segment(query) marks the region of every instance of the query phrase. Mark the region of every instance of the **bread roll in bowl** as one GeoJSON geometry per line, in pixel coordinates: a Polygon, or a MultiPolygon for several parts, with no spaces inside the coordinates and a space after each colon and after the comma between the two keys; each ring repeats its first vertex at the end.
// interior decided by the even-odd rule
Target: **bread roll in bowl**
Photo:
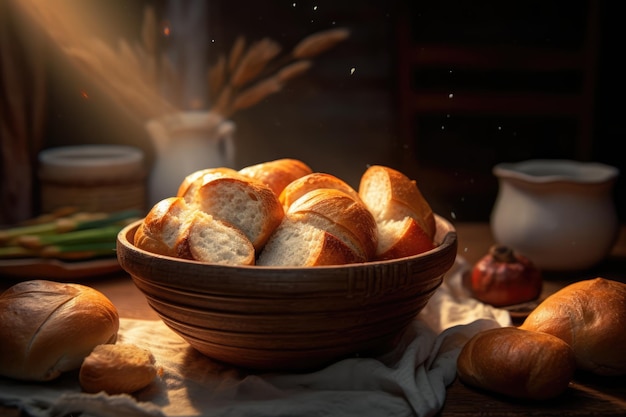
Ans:
{"type": "Polygon", "coordinates": [[[154,253],[186,259],[192,259],[192,255],[189,247],[188,239],[191,223],[190,219],[193,213],[190,207],[182,197],[169,197],[158,202],[153,206],[146,216],[141,226],[137,231],[134,242],[137,246],[154,253]]]}
{"type": "Polygon", "coordinates": [[[528,331],[512,327],[502,327],[479,332],[466,343],[461,351],[457,360],[457,372],[460,380],[468,385],[514,398],[522,399],[543,400],[558,396],[566,390],[575,372],[576,367],[574,353],[569,345],[557,337],[548,334],[528,331]]]}
{"type": "Polygon", "coordinates": [[[239,170],[239,173],[262,182],[271,188],[278,197],[286,186],[295,180],[301,177],[313,173],[312,169],[306,164],[298,159],[287,158],[280,159],[264,162],[253,165],[247,166],[239,170]]]}
{"type": "Polygon", "coordinates": [[[435,233],[435,224],[434,215],[430,206],[419,190],[416,181],[409,178],[401,172],[386,166],[374,165],[368,168],[361,177],[358,193],[377,219],[392,219],[399,220],[407,216],[413,217],[420,225],[431,239],[435,233]]]}
{"type": "Polygon", "coordinates": [[[48,381],[56,378],[64,372],[78,369],[83,361],[97,345],[115,343],[119,327],[119,315],[114,305],[99,291],[84,285],[60,283],[44,280],[32,280],[15,284],[0,295],[0,375],[16,379],[35,381],[48,381]]]}
{"type": "Polygon", "coordinates": [[[576,282],[565,287],[548,297],[531,312],[519,328],[551,334],[563,340],[571,346],[575,352],[578,368],[600,375],[613,376],[626,374],[626,284],[598,277],[593,279],[576,282]]]}
{"type": "Polygon", "coordinates": [[[287,211],[291,204],[310,191],[318,189],[336,189],[350,195],[353,199],[361,201],[357,191],[344,181],[337,177],[331,174],[320,172],[315,172],[299,178],[293,181],[286,186],[279,195],[279,200],[287,211]]]}
{"type": "Polygon", "coordinates": [[[310,214],[308,221],[314,222],[317,217],[317,225],[333,234],[353,249],[361,258],[363,262],[373,259],[376,252],[378,238],[376,221],[371,213],[358,197],[354,197],[343,191],[331,188],[318,188],[310,190],[289,205],[287,213],[292,214],[310,214]]]}
{"type": "Polygon", "coordinates": [[[201,210],[221,221],[226,222],[240,229],[252,243],[256,251],[261,250],[274,230],[280,223],[284,215],[283,207],[280,203],[277,196],[268,186],[261,182],[237,172],[205,177],[196,184],[189,187],[182,197],[193,209],[201,210]]]}
{"type": "Polygon", "coordinates": [[[327,265],[339,265],[363,262],[363,258],[350,246],[328,230],[334,230],[326,225],[320,226],[318,222],[318,217],[313,213],[297,213],[293,214],[287,213],[281,224],[272,235],[265,248],[261,253],[257,262],[258,266],[290,266],[309,267],[327,265]]]}

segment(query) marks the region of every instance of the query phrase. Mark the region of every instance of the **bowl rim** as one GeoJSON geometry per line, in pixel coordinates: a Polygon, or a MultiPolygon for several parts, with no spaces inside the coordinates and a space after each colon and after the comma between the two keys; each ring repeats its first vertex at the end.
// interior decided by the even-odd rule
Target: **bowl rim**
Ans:
{"type": "Polygon", "coordinates": [[[418,254],[406,257],[393,259],[336,265],[327,265],[311,267],[297,266],[272,266],[250,265],[238,265],[216,264],[158,254],[136,247],[129,236],[133,236],[143,219],[136,220],[122,228],[117,236],[117,255],[119,261],[120,251],[120,245],[123,249],[141,256],[172,261],[192,265],[204,265],[209,267],[238,270],[252,270],[275,271],[283,273],[286,271],[301,272],[305,271],[370,268],[375,265],[393,265],[405,262],[410,263],[434,257],[445,251],[449,252],[452,248],[456,258],[458,239],[456,229],[452,223],[438,214],[434,213],[436,232],[434,240],[437,244],[435,248],[418,254]]]}

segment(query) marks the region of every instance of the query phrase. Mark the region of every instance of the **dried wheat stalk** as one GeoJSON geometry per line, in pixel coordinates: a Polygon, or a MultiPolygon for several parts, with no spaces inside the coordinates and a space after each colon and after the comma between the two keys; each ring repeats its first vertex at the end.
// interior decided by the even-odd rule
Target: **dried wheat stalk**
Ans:
{"type": "Polygon", "coordinates": [[[304,73],[311,67],[312,63],[310,60],[300,60],[287,65],[278,70],[277,76],[279,80],[283,83],[304,73]]]}
{"type": "Polygon", "coordinates": [[[226,117],[230,117],[236,111],[251,107],[270,95],[279,92],[287,81],[301,75],[311,67],[312,63],[310,59],[328,50],[349,36],[349,31],[343,28],[327,30],[313,34],[301,40],[293,49],[290,54],[276,64],[274,60],[280,55],[281,47],[275,42],[266,38],[252,44],[247,49],[244,37],[238,37],[230,51],[227,63],[225,56],[221,55],[210,69],[208,76],[212,101],[215,102],[210,110],[226,117]]]}
{"type": "Polygon", "coordinates": [[[266,38],[251,45],[241,59],[233,73],[229,83],[236,87],[241,87],[253,80],[263,71],[270,61],[276,57],[281,52],[281,47],[275,42],[266,38]]]}
{"type": "Polygon", "coordinates": [[[269,95],[277,92],[281,90],[283,86],[283,84],[277,75],[258,82],[258,83],[244,90],[235,97],[234,98],[230,107],[230,111],[233,112],[253,106],[269,95]]]}
{"type": "Polygon", "coordinates": [[[320,54],[333,47],[340,42],[348,38],[349,34],[349,30],[342,28],[336,28],[312,34],[300,41],[294,48],[292,52],[293,57],[297,59],[307,58],[311,58],[320,54]]]}
{"type": "Polygon", "coordinates": [[[246,43],[244,36],[238,36],[232,48],[229,56],[228,69],[231,72],[235,70],[240,61],[241,57],[245,51],[246,43]]]}

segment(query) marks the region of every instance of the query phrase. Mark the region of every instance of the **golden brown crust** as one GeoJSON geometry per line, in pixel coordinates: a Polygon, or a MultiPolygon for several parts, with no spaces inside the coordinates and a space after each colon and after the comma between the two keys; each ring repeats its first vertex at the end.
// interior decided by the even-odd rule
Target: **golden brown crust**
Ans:
{"type": "Polygon", "coordinates": [[[322,238],[322,242],[320,249],[315,258],[312,258],[310,263],[303,266],[341,265],[362,262],[362,259],[349,247],[341,240],[328,232],[324,232],[322,238]]]}
{"type": "Polygon", "coordinates": [[[133,393],[149,385],[159,373],[160,369],[155,364],[155,359],[151,352],[132,344],[111,344],[107,345],[99,345],[94,348],[90,355],[86,357],[80,368],[79,375],[79,382],[83,391],[89,393],[97,393],[102,391],[112,395],[126,393],[133,393]]]}
{"type": "Polygon", "coordinates": [[[337,238],[334,234],[320,227],[311,221],[312,213],[303,213],[291,214],[287,213],[259,256],[258,265],[269,266],[289,266],[308,267],[328,265],[340,265],[352,263],[363,262],[363,258],[342,240],[337,238]]]}
{"type": "Polygon", "coordinates": [[[285,158],[261,163],[245,167],[239,170],[239,173],[260,181],[270,187],[278,197],[285,187],[296,179],[312,173],[312,169],[306,164],[300,160],[291,158],[285,158]]]}
{"type": "MultiPolygon", "coordinates": [[[[432,240],[413,217],[407,217],[401,221],[401,233],[396,235],[392,244],[387,247],[378,246],[377,252],[375,258],[377,260],[385,260],[396,259],[404,257],[411,256],[425,252],[434,248],[435,246],[432,240]]],[[[379,223],[379,230],[386,226],[379,223]]]]}
{"type": "Polygon", "coordinates": [[[505,327],[483,331],[477,334],[466,343],[460,353],[457,362],[457,372],[461,381],[474,387],[516,398],[542,400],[556,397],[565,391],[574,374],[576,368],[574,353],[570,346],[557,337],[547,334],[523,330],[513,327],[505,327]]]}
{"type": "Polygon", "coordinates": [[[626,284],[598,277],[594,279],[579,281],[569,285],[548,297],[532,311],[520,327],[529,330],[547,333],[558,337],[571,345],[576,355],[577,365],[581,369],[602,375],[626,375],[626,332],[623,327],[626,322],[626,284]]]}
{"type": "Polygon", "coordinates": [[[430,206],[419,190],[416,181],[412,180],[402,173],[389,167],[377,165],[369,166],[361,178],[358,193],[363,201],[374,215],[377,221],[386,220],[399,220],[408,215],[417,221],[432,240],[436,230],[434,216],[430,206]]]}
{"type": "Polygon", "coordinates": [[[79,368],[83,360],[96,345],[116,342],[119,325],[119,315],[114,305],[101,293],[93,288],[77,284],[70,284],[41,280],[31,280],[16,284],[0,295],[0,374],[17,379],[39,381],[45,381],[57,378],[61,373],[79,368]]]}
{"type": "Polygon", "coordinates": [[[279,199],[285,208],[285,211],[295,201],[308,192],[317,189],[326,188],[339,190],[344,192],[353,198],[360,201],[357,191],[344,181],[333,175],[326,173],[314,172],[294,180],[286,186],[280,194],[279,199]]]}
{"type": "Polygon", "coordinates": [[[233,169],[225,167],[217,167],[215,168],[209,168],[196,171],[186,176],[179,186],[176,196],[178,197],[191,196],[195,193],[195,189],[208,180],[220,176],[233,176],[238,175],[237,171],[233,169]]]}
{"type": "Polygon", "coordinates": [[[290,214],[311,212],[324,217],[343,229],[344,233],[334,235],[350,246],[354,246],[349,242],[355,242],[360,248],[359,252],[363,254],[365,260],[372,260],[376,252],[377,242],[377,226],[373,216],[362,202],[337,189],[319,188],[308,192],[292,203],[288,210],[290,214]]]}
{"type": "Polygon", "coordinates": [[[182,197],[170,197],[156,203],[146,216],[138,228],[135,234],[133,244],[139,248],[157,254],[187,259],[191,259],[191,255],[188,243],[188,238],[191,212],[190,208],[182,197]]]}

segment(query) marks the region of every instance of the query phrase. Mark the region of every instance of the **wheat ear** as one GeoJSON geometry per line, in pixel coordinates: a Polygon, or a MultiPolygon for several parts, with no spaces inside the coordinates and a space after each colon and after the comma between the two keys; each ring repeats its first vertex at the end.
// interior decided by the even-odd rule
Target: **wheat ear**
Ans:
{"type": "Polygon", "coordinates": [[[245,50],[246,44],[245,38],[242,36],[238,36],[235,41],[233,46],[230,52],[228,65],[228,69],[231,73],[235,71],[245,50]]]}
{"type": "Polygon", "coordinates": [[[313,57],[331,48],[348,37],[350,33],[346,28],[336,28],[312,34],[306,37],[299,42],[294,48],[292,52],[292,56],[297,59],[313,57]]]}
{"type": "Polygon", "coordinates": [[[280,45],[268,38],[265,38],[260,41],[256,42],[250,46],[242,58],[232,76],[230,83],[235,87],[241,87],[253,80],[265,69],[268,63],[280,53],[281,49],[280,45]]]}
{"type": "Polygon", "coordinates": [[[226,112],[225,117],[229,116],[236,111],[250,107],[256,104],[266,97],[279,91],[283,88],[283,84],[277,75],[261,81],[243,91],[235,97],[230,108],[226,112]]]}

